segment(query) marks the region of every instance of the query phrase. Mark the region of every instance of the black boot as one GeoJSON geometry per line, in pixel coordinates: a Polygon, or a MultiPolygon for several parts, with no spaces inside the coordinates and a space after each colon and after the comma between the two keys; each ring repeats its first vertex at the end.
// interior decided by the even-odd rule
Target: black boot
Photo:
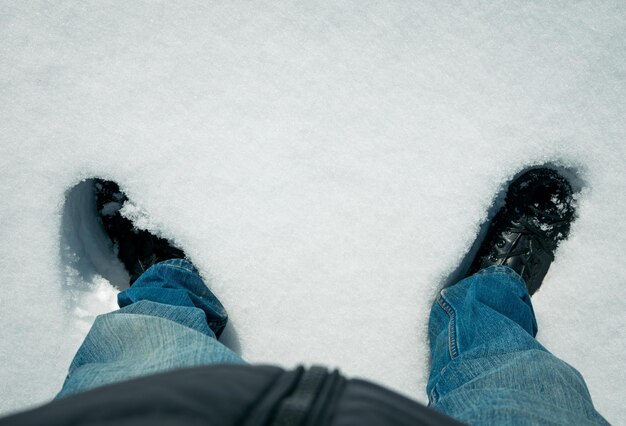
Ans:
{"type": "Polygon", "coordinates": [[[504,207],[498,211],[491,224],[484,240],[468,272],[468,276],[490,266],[497,265],[509,266],[522,276],[531,295],[539,288],[554,258],[554,253],[559,242],[567,238],[574,215],[572,189],[568,182],[554,170],[542,168],[530,170],[511,183],[507,193],[504,207]]]}
{"type": "Polygon", "coordinates": [[[154,236],[148,231],[137,229],[130,220],[122,216],[119,211],[128,199],[116,183],[95,178],[94,185],[96,200],[96,207],[105,230],[117,249],[117,254],[129,273],[131,285],[143,272],[156,263],[173,258],[185,258],[184,252],[170,244],[167,240],[154,236]]]}

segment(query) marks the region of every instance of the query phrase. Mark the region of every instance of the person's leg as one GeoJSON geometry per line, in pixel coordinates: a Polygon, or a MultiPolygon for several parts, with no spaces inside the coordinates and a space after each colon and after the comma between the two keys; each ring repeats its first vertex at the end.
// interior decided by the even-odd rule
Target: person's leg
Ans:
{"type": "Polygon", "coordinates": [[[492,266],[477,273],[448,288],[443,289],[434,304],[430,315],[429,332],[432,359],[431,372],[427,389],[431,407],[459,420],[472,424],[608,424],[595,409],[583,378],[575,369],[553,355],[535,340],[537,326],[528,290],[522,278],[513,270],[505,266],[492,266]]]}
{"type": "Polygon", "coordinates": [[[151,267],[136,280],[130,288],[118,295],[119,310],[98,317],[77,353],[70,366],[67,378],[57,398],[107,384],[149,374],[178,368],[216,363],[245,363],[240,357],[216,340],[227,323],[226,310],[206,286],[191,263],[183,259],[172,259],[157,264],[151,267]]]}

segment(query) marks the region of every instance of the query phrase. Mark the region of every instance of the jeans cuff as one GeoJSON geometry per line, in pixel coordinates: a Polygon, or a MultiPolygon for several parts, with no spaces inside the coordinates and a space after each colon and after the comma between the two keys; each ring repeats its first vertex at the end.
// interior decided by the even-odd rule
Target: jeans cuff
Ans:
{"type": "Polygon", "coordinates": [[[195,274],[199,274],[198,270],[195,267],[191,262],[186,259],[175,258],[173,259],[169,259],[158,263],[152,266],[155,267],[172,267],[185,270],[185,271],[190,272],[195,274]]]}
{"type": "Polygon", "coordinates": [[[523,284],[525,285],[525,281],[516,271],[509,267],[505,265],[493,265],[488,267],[477,272],[475,275],[479,275],[502,274],[511,275],[523,284]]]}

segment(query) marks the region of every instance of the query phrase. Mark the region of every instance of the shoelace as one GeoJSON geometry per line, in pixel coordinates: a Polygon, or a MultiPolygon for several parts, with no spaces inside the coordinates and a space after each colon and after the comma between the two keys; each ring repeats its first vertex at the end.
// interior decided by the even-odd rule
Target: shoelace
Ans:
{"type": "MultiPolygon", "coordinates": [[[[537,245],[553,259],[554,257],[553,252],[556,247],[556,244],[548,246],[544,243],[547,231],[541,229],[541,225],[538,226],[533,223],[526,216],[522,216],[517,220],[513,221],[513,226],[507,228],[506,231],[518,235],[511,244],[513,250],[503,253],[492,253],[491,255],[493,260],[505,259],[522,255],[529,255],[532,249],[533,244],[537,245]],[[526,247],[518,248],[518,243],[523,236],[529,236],[530,242],[526,247]]],[[[542,224],[550,227],[550,232],[560,232],[560,225],[567,224],[569,220],[553,214],[531,207],[536,214],[553,219],[551,222],[542,224]]],[[[526,257],[521,258],[524,267],[531,266],[535,266],[536,263],[532,262],[529,266],[526,257]]]]}

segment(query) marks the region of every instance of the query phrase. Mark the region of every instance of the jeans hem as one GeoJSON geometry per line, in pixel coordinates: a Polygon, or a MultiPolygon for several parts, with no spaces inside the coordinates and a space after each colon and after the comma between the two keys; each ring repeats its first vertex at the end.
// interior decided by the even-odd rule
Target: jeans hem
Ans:
{"type": "Polygon", "coordinates": [[[526,284],[524,280],[520,274],[519,274],[513,269],[508,266],[504,265],[493,265],[479,271],[474,274],[477,275],[482,275],[501,274],[508,275],[512,276],[525,286],[526,284]]]}
{"type": "Polygon", "coordinates": [[[186,271],[191,273],[198,274],[198,272],[194,265],[189,261],[185,259],[176,258],[172,259],[169,259],[158,263],[153,266],[160,267],[165,267],[179,269],[186,271]]]}

